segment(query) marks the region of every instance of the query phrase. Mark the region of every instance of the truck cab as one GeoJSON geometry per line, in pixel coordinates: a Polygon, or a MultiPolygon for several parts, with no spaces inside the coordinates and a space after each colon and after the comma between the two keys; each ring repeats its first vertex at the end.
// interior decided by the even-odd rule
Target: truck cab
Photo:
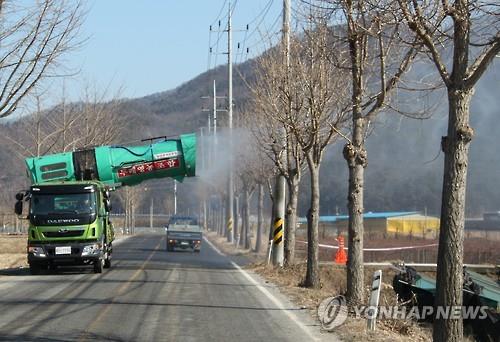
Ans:
{"type": "Polygon", "coordinates": [[[29,222],[27,252],[30,270],[31,274],[38,274],[42,269],[53,268],[62,265],[93,265],[95,273],[101,273],[103,269],[111,266],[112,243],[114,239],[114,230],[109,218],[110,204],[108,187],[97,181],[80,181],[76,182],[55,182],[32,185],[28,191],[17,195],[16,213],[22,213],[22,200],[29,201],[28,218],[29,222]]]}

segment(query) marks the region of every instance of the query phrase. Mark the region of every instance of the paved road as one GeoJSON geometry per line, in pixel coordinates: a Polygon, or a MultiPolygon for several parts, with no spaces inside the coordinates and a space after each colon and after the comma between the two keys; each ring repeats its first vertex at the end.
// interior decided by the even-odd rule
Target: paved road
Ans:
{"type": "Polygon", "coordinates": [[[205,241],[201,253],[181,252],[166,252],[164,235],[140,235],[129,238],[116,246],[112,268],[101,274],[93,274],[91,269],[68,269],[52,274],[30,276],[26,270],[0,273],[0,341],[87,341],[94,340],[127,341],[308,341],[318,338],[331,340],[333,336],[319,335],[318,329],[303,310],[299,310],[280,296],[275,288],[255,281],[255,276],[250,276],[224,256],[220,254],[205,241]]]}

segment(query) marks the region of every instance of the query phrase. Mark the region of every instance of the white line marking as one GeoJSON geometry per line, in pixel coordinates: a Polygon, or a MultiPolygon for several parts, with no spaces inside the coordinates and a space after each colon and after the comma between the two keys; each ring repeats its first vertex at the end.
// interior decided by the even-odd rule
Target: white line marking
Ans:
{"type": "Polygon", "coordinates": [[[206,242],[207,243],[216,251],[216,253],[222,256],[227,256],[219,250],[215,245],[204,236],[203,237],[203,238],[206,242]]]}
{"type": "MultiPolygon", "coordinates": [[[[230,260],[231,265],[237,269],[241,274],[265,295],[272,302],[281,310],[311,339],[315,341],[320,340],[309,331],[308,327],[303,324],[296,316],[296,315],[286,309],[280,300],[271,293],[257,281],[247,272],[234,262],[230,260]]],[[[203,237],[204,239],[219,255],[227,257],[228,256],[223,253],[212,243],[205,237],[203,237]]]]}

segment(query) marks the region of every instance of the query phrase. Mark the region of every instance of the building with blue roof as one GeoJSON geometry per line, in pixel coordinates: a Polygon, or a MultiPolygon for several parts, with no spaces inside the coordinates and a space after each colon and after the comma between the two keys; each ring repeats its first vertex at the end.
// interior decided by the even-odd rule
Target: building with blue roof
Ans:
{"type": "MultiPolygon", "coordinates": [[[[439,218],[425,215],[414,211],[409,211],[405,212],[368,212],[363,215],[364,219],[365,236],[371,237],[408,236],[422,237],[432,239],[437,238],[439,229],[439,218]]],[[[319,216],[320,235],[323,237],[334,236],[340,234],[347,235],[348,215],[336,215],[332,216],[319,216]]],[[[303,217],[299,219],[299,229],[306,229],[307,225],[307,219],[303,217]]]]}

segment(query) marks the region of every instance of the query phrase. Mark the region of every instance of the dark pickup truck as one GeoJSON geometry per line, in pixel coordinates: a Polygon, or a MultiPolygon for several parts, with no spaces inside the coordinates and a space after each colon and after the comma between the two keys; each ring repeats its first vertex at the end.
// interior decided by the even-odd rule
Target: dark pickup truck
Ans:
{"type": "Polygon", "coordinates": [[[195,217],[179,216],[173,216],[166,228],[167,242],[167,251],[174,251],[174,248],[191,249],[195,252],[200,252],[202,239],[202,230],[198,223],[197,219],[195,217]]]}

